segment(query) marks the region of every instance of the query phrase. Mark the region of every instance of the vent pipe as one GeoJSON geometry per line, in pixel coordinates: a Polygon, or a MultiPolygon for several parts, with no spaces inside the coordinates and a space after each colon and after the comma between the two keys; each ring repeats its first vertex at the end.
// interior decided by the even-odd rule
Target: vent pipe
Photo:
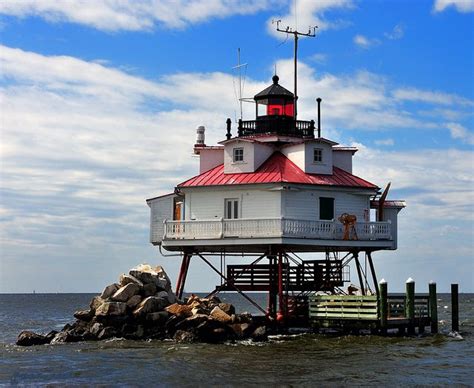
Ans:
{"type": "Polygon", "coordinates": [[[203,126],[199,126],[196,130],[196,135],[197,133],[195,147],[205,147],[205,127],[203,126]]]}
{"type": "Polygon", "coordinates": [[[321,112],[320,107],[321,109],[321,103],[322,99],[318,97],[316,100],[317,100],[318,108],[318,123],[317,127],[318,133],[318,138],[322,137],[321,136],[321,112]]]}
{"type": "Polygon", "coordinates": [[[229,118],[228,117],[226,121],[227,129],[226,138],[227,140],[231,139],[231,119],[229,118]]]}

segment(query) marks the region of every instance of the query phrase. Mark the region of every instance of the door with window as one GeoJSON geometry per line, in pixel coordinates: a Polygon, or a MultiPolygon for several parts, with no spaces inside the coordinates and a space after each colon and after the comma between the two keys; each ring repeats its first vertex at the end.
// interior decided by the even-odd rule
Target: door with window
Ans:
{"type": "Polygon", "coordinates": [[[225,205],[224,218],[227,219],[235,219],[239,218],[239,200],[236,198],[231,198],[229,199],[225,199],[225,205]]]}

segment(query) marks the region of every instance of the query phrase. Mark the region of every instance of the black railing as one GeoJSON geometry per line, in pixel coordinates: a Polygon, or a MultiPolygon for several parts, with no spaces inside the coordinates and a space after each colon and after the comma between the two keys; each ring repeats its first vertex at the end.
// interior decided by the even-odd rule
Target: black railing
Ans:
{"type": "Polygon", "coordinates": [[[248,136],[266,134],[270,134],[310,138],[314,138],[315,125],[314,120],[308,121],[294,120],[293,118],[284,116],[263,116],[265,117],[260,117],[256,120],[244,121],[239,119],[238,130],[238,136],[248,136]]]}
{"type": "MultiPolygon", "coordinates": [[[[314,260],[312,261],[304,261],[300,264],[296,266],[282,265],[282,283],[285,290],[290,291],[333,291],[335,287],[343,286],[343,270],[342,261],[314,260]]],[[[233,290],[234,286],[243,291],[267,291],[273,288],[277,287],[278,273],[278,266],[266,264],[256,264],[252,265],[227,265],[227,284],[222,286],[221,290],[233,290]]]]}

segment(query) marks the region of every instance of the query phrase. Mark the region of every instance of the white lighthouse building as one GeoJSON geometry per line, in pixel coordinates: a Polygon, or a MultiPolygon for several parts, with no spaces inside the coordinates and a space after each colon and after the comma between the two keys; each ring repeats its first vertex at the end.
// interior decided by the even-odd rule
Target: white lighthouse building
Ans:
{"type": "Polygon", "coordinates": [[[270,315],[290,315],[289,301],[316,291],[342,292],[346,276],[345,268],[351,260],[355,261],[362,294],[369,288],[369,273],[365,273],[359,261],[359,254],[365,254],[370,264],[372,283],[377,284],[371,253],[380,250],[395,250],[397,246],[397,219],[399,211],[405,206],[404,201],[388,201],[377,185],[353,174],[352,159],[357,151],[355,147],[344,147],[321,136],[319,123],[316,129],[314,121],[295,120],[295,99],[293,94],[279,84],[279,78],[275,75],[270,86],[255,96],[256,118],[250,121],[239,120],[236,133],[232,134],[231,123],[228,118],[226,139],[214,146],[205,145],[205,127],[199,127],[194,153],[200,156],[199,174],[177,185],[171,194],[147,200],[151,213],[151,243],[169,251],[183,252],[183,263],[177,285],[177,294],[182,294],[190,257],[200,257],[213,266],[205,255],[242,253],[242,265],[230,266],[219,272],[225,282],[215,290],[252,291],[268,291],[270,296],[268,310],[270,315]],[[324,252],[324,260],[306,259],[300,253],[324,252]]]}

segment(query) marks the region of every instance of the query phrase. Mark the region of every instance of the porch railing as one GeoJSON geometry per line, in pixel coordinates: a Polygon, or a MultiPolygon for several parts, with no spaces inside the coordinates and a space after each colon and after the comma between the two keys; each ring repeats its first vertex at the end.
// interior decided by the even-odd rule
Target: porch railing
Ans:
{"type": "MultiPolygon", "coordinates": [[[[282,237],[329,240],[343,240],[344,228],[341,223],[334,221],[317,221],[280,218],[263,218],[261,219],[224,219],[208,220],[164,221],[164,240],[182,239],[186,240],[199,239],[250,238],[269,238],[282,237]]],[[[372,240],[391,240],[391,222],[365,222],[356,224],[357,239],[365,241],[372,240]]]]}

